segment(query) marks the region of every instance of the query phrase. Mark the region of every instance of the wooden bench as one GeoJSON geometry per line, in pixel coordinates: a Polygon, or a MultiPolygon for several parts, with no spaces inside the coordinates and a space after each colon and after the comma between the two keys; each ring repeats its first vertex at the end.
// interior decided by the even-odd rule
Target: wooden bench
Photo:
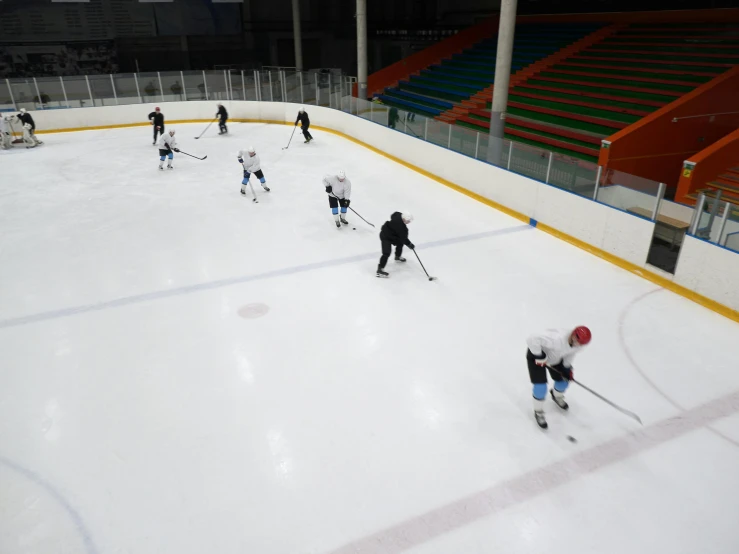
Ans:
{"type": "MultiPolygon", "coordinates": [[[[655,236],[670,243],[672,248],[680,245],[685,234],[690,224],[686,222],[664,215],[658,214],[655,223],[655,236]]],[[[644,208],[636,207],[631,207],[626,211],[644,217],[651,220],[652,215],[652,211],[644,208]]]]}

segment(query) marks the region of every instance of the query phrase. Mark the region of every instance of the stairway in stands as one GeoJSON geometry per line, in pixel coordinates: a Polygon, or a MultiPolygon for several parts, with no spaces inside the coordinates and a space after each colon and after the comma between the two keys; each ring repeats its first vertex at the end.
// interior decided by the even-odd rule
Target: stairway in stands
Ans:
{"type": "MultiPolygon", "coordinates": [[[[623,24],[588,46],[574,51],[565,47],[588,36],[596,36],[599,26],[573,26],[569,24],[517,25],[514,62],[505,132],[506,138],[593,162],[597,161],[601,140],[679,98],[739,63],[739,24],[696,23],[690,24],[623,24]]],[[[429,68],[381,95],[383,102],[481,131],[489,130],[491,95],[495,61],[496,38],[492,38],[439,65],[429,68]]]]}
{"type": "Polygon", "coordinates": [[[719,190],[721,193],[721,200],[730,202],[736,206],[739,211],[739,154],[738,152],[736,164],[717,176],[714,180],[707,182],[705,187],[701,187],[695,194],[688,195],[688,198],[696,199],[700,192],[704,193],[707,197],[715,198],[719,190]]]}

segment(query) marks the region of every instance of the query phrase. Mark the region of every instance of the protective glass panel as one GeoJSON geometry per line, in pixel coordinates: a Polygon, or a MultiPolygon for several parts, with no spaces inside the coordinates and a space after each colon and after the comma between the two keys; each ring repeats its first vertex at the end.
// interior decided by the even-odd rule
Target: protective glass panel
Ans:
{"type": "Polygon", "coordinates": [[[609,169],[603,172],[597,194],[597,201],[622,210],[650,219],[656,205],[659,188],[659,182],[632,175],[617,170],[609,169]]]}

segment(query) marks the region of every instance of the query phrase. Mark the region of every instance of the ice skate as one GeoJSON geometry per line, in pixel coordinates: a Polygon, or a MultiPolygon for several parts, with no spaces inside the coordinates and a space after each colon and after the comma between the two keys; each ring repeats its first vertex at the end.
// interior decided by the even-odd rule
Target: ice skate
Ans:
{"type": "Polygon", "coordinates": [[[269,192],[270,190],[270,189],[266,184],[262,183],[262,186],[265,191],[269,192]]]}
{"type": "Polygon", "coordinates": [[[394,258],[396,262],[406,262],[406,259],[404,257],[400,256],[395,256],[395,258],[394,258]]]}
{"type": "Polygon", "coordinates": [[[564,394],[553,389],[549,391],[553,401],[563,410],[568,410],[569,406],[567,402],[565,401],[564,394]]]}
{"type": "Polygon", "coordinates": [[[534,411],[535,419],[539,427],[543,429],[547,429],[548,427],[548,423],[547,423],[544,411],[534,411]]]}
{"type": "Polygon", "coordinates": [[[336,221],[335,223],[337,228],[341,228],[341,224],[340,221],[336,221]]]}
{"type": "Polygon", "coordinates": [[[388,278],[389,276],[389,274],[382,269],[382,268],[378,266],[377,270],[376,275],[378,278],[388,278]]]}
{"type": "Polygon", "coordinates": [[[342,216],[340,218],[340,222],[345,225],[348,225],[348,221],[342,216]]]}

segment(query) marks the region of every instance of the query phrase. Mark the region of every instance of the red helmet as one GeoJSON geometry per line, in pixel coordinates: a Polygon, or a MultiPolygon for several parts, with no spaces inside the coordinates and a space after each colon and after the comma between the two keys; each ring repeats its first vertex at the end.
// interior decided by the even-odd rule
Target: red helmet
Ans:
{"type": "Polygon", "coordinates": [[[584,326],[578,326],[573,330],[572,335],[575,339],[580,345],[587,345],[591,340],[592,336],[591,332],[588,327],[584,326]]]}
{"type": "Polygon", "coordinates": [[[158,111],[156,112],[160,111],[160,108],[159,107],[155,107],[155,111],[158,111]]]}

